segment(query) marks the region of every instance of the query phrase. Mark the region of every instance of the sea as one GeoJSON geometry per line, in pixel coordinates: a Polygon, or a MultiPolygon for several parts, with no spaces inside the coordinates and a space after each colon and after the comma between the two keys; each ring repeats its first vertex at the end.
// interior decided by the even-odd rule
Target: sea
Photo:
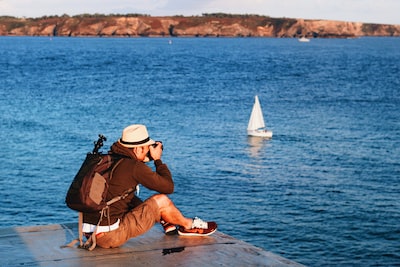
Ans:
{"type": "MultiPolygon", "coordinates": [[[[307,266],[400,266],[400,38],[313,39],[307,44],[292,38],[137,38],[0,37],[0,147],[3,152],[0,162],[0,228],[77,222],[77,214],[65,206],[66,192],[87,153],[91,152],[99,134],[106,135],[103,153],[120,137],[123,128],[131,124],[146,124],[152,139],[164,142],[163,159],[172,171],[176,191],[170,197],[185,216],[217,221],[219,231],[307,266]],[[255,95],[259,97],[267,128],[273,131],[272,139],[248,138],[246,130],[255,95]]],[[[144,199],[155,193],[142,187],[139,195],[144,199]]]]}

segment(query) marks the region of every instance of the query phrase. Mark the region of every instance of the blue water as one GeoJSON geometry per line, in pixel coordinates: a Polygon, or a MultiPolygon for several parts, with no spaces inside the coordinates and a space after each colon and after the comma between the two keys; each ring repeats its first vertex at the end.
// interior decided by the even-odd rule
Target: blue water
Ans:
{"type": "MultiPolygon", "coordinates": [[[[3,152],[0,168],[0,227],[76,222],[76,213],[65,207],[64,200],[66,191],[86,152],[90,151],[99,132],[107,136],[105,151],[120,135],[122,128],[133,123],[147,124],[151,137],[164,143],[164,161],[171,167],[177,190],[171,197],[184,214],[217,221],[222,232],[309,266],[344,265],[371,266],[392,266],[400,263],[400,38],[377,38],[313,40],[309,43],[301,43],[294,39],[234,38],[175,38],[171,44],[165,38],[140,38],[136,39],[8,37],[0,37],[0,146],[3,152]],[[267,125],[274,133],[273,140],[263,140],[246,137],[246,128],[255,94],[260,98],[267,125]]],[[[152,193],[141,188],[141,195],[144,199],[152,193]]]]}

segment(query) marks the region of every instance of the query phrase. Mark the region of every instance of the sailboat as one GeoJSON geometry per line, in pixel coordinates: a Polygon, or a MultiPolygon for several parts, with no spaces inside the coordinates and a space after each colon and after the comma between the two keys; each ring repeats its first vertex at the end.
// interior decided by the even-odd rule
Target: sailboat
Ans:
{"type": "Polygon", "coordinates": [[[309,39],[304,36],[300,38],[297,40],[300,42],[310,42],[310,39],[309,39]]]}
{"type": "Polygon", "coordinates": [[[263,116],[260,103],[257,95],[256,95],[250,118],[247,129],[247,132],[249,136],[263,137],[268,138],[272,138],[273,132],[270,130],[266,129],[263,116]]]}

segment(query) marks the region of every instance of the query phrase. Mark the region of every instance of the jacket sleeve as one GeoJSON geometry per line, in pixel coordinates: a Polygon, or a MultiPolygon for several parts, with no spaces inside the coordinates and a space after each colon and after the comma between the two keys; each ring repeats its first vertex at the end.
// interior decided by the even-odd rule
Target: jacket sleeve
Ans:
{"type": "Polygon", "coordinates": [[[136,175],[134,175],[140,184],[149,189],[165,194],[169,194],[173,193],[174,189],[174,185],[171,173],[167,165],[160,160],[156,160],[154,163],[156,167],[156,171],[155,172],[148,166],[144,163],[138,161],[137,171],[136,175]]]}

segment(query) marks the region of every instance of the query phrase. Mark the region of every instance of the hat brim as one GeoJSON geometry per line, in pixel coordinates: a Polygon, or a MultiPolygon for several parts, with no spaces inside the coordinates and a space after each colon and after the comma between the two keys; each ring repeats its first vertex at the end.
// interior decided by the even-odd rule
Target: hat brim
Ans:
{"type": "Polygon", "coordinates": [[[157,143],[154,140],[150,139],[146,142],[141,144],[134,145],[132,144],[127,144],[126,142],[122,143],[120,138],[118,141],[118,143],[125,147],[131,148],[138,147],[147,146],[157,143]]]}

